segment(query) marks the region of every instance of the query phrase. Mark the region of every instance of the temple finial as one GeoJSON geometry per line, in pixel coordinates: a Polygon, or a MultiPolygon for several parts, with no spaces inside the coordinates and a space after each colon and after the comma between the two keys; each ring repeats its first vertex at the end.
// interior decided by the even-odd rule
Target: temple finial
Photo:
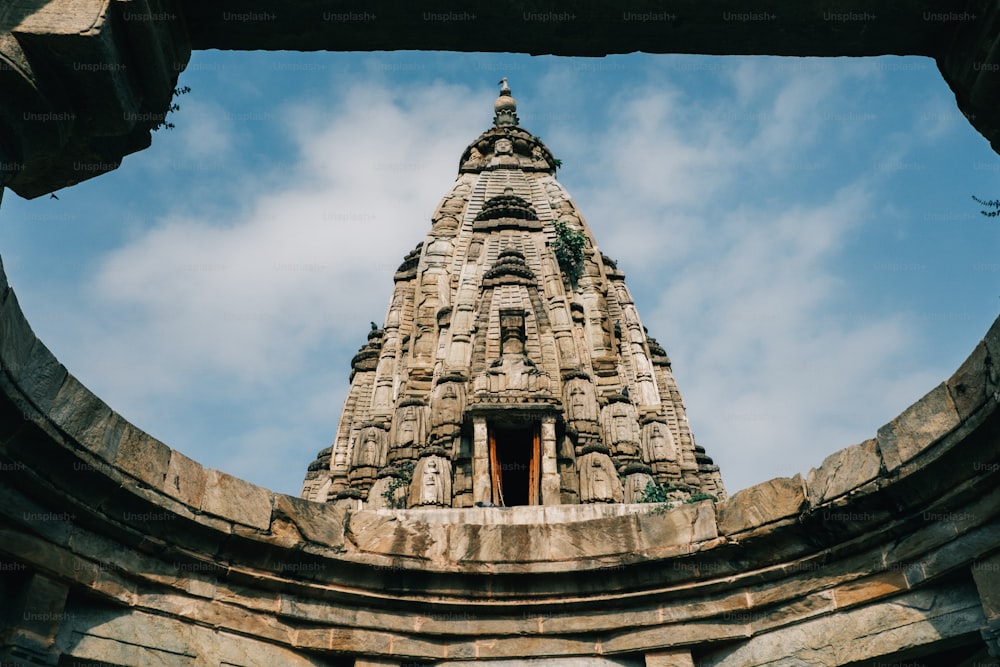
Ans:
{"type": "Polygon", "coordinates": [[[518,125],[519,120],[516,114],[516,102],[512,96],[507,77],[503,77],[498,83],[501,87],[499,96],[495,102],[494,107],[495,114],[494,123],[495,127],[510,127],[518,125]]]}

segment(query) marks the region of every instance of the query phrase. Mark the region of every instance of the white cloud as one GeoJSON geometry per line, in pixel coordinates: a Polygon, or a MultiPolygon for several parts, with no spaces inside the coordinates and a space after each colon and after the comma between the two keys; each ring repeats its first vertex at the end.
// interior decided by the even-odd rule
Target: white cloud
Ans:
{"type": "MultiPolygon", "coordinates": [[[[105,257],[93,284],[95,297],[105,308],[131,308],[138,318],[131,334],[140,341],[133,350],[138,357],[161,359],[161,372],[174,377],[197,371],[228,374],[250,383],[291,376],[307,367],[309,353],[333,340],[361,344],[368,320],[382,320],[392,285],[391,276],[404,255],[428,231],[430,212],[457,172],[455,135],[474,138],[482,126],[483,109],[464,89],[437,85],[393,97],[387,89],[359,84],[343,92],[338,113],[329,116],[317,105],[285,109],[300,154],[290,186],[270,191],[267,182],[256,183],[256,197],[230,219],[169,216],[105,257]]],[[[139,382],[130,389],[147,393],[176,391],[180,384],[169,382],[146,386],[139,382]]]]}
{"type": "MultiPolygon", "coordinates": [[[[621,262],[650,333],[659,338],[671,356],[696,438],[720,464],[730,492],[777,476],[805,472],[835,450],[873,436],[876,429],[939,380],[925,370],[899,371],[900,360],[913,353],[916,339],[898,313],[857,313],[863,295],[839,266],[858,231],[858,222],[872,217],[874,179],[862,172],[819,194],[785,188],[766,166],[811,161],[817,146],[827,144],[825,109],[844,109],[836,104],[851,79],[850,75],[818,77],[810,70],[777,73],[758,61],[739,66],[722,102],[738,101],[734,109],[752,121],[739,127],[724,116],[710,117],[672,95],[638,90],[619,99],[623,112],[598,150],[609,159],[589,174],[582,189],[593,206],[582,208],[602,248],[621,262]]],[[[865,117],[845,114],[837,122],[865,122],[865,117]]]]}

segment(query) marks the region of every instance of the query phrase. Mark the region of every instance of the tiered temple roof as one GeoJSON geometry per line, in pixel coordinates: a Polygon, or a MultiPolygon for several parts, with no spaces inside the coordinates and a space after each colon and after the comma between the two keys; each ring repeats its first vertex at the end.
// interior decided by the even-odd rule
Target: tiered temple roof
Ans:
{"type": "Polygon", "coordinates": [[[460,161],[458,179],[432,216],[428,237],[406,256],[395,274],[395,289],[383,327],[373,329],[352,362],[351,383],[335,440],[309,467],[301,495],[312,500],[360,499],[369,507],[455,507],[639,502],[655,487],[667,498],[680,501],[700,493],[726,497],[718,468],[693,439],[667,354],[643,327],[631,295],[615,262],[601,253],[583,216],[555,176],[558,161],[540,140],[518,126],[515,101],[505,79],[494,107],[494,125],[468,146],[460,161]]]}

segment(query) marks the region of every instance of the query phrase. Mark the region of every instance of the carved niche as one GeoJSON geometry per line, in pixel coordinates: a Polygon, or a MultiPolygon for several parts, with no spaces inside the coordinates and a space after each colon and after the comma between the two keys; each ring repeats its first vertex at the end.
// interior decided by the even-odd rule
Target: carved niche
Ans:
{"type": "Polygon", "coordinates": [[[677,461],[677,452],[672,433],[666,423],[661,421],[650,421],[643,424],[642,431],[643,459],[648,463],[673,462],[677,461]]]}
{"type": "Polygon", "coordinates": [[[402,401],[397,408],[390,431],[389,438],[391,443],[392,461],[416,458],[417,450],[427,444],[428,432],[428,417],[429,409],[421,399],[409,398],[402,401]]]}
{"type": "Polygon", "coordinates": [[[432,392],[431,401],[431,425],[436,434],[444,426],[461,426],[465,407],[466,391],[465,378],[458,376],[446,378],[439,382],[432,392]]]}
{"type": "Polygon", "coordinates": [[[444,456],[440,455],[423,456],[415,466],[409,490],[408,507],[429,506],[439,506],[450,507],[452,494],[451,471],[450,461],[444,456]]]}
{"type": "Polygon", "coordinates": [[[380,424],[367,423],[363,424],[353,451],[352,468],[362,468],[366,467],[377,468],[384,466],[386,461],[386,432],[380,424]]]}
{"type": "Polygon", "coordinates": [[[572,375],[564,382],[564,404],[566,408],[566,418],[568,422],[587,421],[596,422],[598,419],[599,409],[594,388],[588,376],[581,373],[576,375],[572,375]]]}
{"type": "Polygon", "coordinates": [[[653,477],[647,472],[634,472],[625,476],[624,493],[624,502],[629,503],[637,503],[641,502],[647,485],[653,482],[653,477]]]}
{"type": "Polygon", "coordinates": [[[623,502],[623,489],[615,468],[609,456],[601,452],[593,451],[578,458],[577,463],[580,476],[580,503],[592,503],[596,502],[617,503],[623,502]]]}
{"type": "Polygon", "coordinates": [[[613,454],[622,457],[636,459],[640,458],[638,425],[633,406],[624,396],[612,396],[611,402],[602,409],[602,428],[606,444],[610,445],[613,454]]]}

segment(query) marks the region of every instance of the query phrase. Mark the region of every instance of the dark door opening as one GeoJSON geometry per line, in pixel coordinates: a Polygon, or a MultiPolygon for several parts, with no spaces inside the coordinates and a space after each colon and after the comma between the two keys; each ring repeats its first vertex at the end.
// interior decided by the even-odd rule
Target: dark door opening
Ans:
{"type": "Polygon", "coordinates": [[[499,506],[539,505],[539,455],[540,443],[538,427],[513,428],[493,427],[490,431],[490,450],[493,493],[493,503],[499,506]]]}

